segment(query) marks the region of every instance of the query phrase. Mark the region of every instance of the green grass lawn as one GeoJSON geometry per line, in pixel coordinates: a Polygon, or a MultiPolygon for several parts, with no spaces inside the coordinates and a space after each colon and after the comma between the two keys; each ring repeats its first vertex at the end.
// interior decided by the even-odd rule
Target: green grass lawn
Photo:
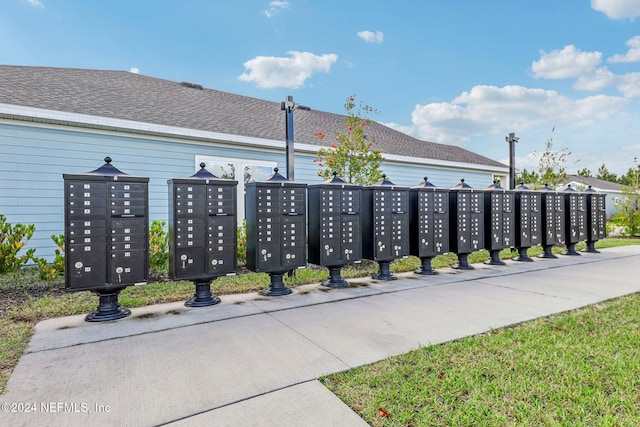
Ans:
{"type": "Polygon", "coordinates": [[[325,384],[368,423],[374,426],[634,426],[640,425],[640,293],[570,312],[536,320],[444,344],[427,347],[371,365],[321,379],[325,384]]]}
{"type": "MultiPolygon", "coordinates": [[[[20,294],[19,301],[12,305],[0,319],[0,390],[3,391],[10,374],[26,347],[35,325],[40,320],[63,316],[89,313],[97,307],[98,298],[90,292],[64,293],[61,282],[49,283],[39,281],[37,271],[28,268],[11,274],[0,275],[0,299],[10,295],[20,294]]],[[[188,300],[194,293],[194,285],[190,282],[168,282],[129,287],[121,292],[119,300],[122,306],[132,308],[154,304],[188,300]]],[[[212,292],[217,295],[251,292],[265,289],[269,283],[269,275],[262,273],[248,273],[235,276],[217,278],[212,284],[212,292]]],[[[327,269],[310,268],[298,270],[294,276],[285,278],[285,283],[290,287],[311,283],[317,283],[327,278],[328,274],[327,269]]],[[[342,268],[342,277],[349,278],[370,276],[377,271],[377,264],[363,262],[364,266],[342,268]]],[[[417,257],[396,260],[391,266],[391,271],[396,273],[415,270],[421,265],[417,257]]],[[[640,239],[605,239],[596,243],[596,248],[603,248],[624,245],[640,244],[640,239]]],[[[432,264],[434,268],[448,267],[458,261],[454,253],[434,258],[432,264]]],[[[469,257],[469,263],[483,262],[489,258],[488,251],[473,252],[469,257]]],[[[529,256],[536,256],[542,252],[541,247],[534,247],[529,250],[529,256]]],[[[507,249],[501,252],[501,258],[510,258],[516,254],[507,249]]],[[[554,248],[554,252],[562,252],[561,248],[554,248]]]]}

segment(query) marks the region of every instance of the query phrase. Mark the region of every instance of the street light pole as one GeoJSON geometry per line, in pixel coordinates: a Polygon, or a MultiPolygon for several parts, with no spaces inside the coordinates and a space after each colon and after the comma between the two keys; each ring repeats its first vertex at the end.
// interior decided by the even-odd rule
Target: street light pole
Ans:
{"type": "Polygon", "coordinates": [[[294,182],[294,121],[293,112],[295,108],[308,111],[310,110],[310,108],[297,104],[293,101],[293,96],[287,96],[287,100],[281,103],[281,110],[285,111],[286,141],[286,159],[287,179],[294,182]]]}
{"type": "Polygon", "coordinates": [[[509,145],[509,188],[513,190],[516,186],[515,167],[515,143],[519,141],[519,138],[515,136],[515,133],[510,133],[505,138],[509,145]]]}

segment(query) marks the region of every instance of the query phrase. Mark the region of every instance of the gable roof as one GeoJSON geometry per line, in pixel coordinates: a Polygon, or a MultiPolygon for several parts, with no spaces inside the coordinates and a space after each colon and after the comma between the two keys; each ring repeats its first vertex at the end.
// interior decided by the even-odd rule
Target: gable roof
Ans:
{"type": "Polygon", "coordinates": [[[622,185],[621,184],[599,179],[592,177],[588,177],[577,175],[567,175],[567,183],[573,183],[582,184],[586,186],[591,186],[595,189],[602,191],[608,191],[621,192],[622,185]]]}
{"type": "MultiPolygon", "coordinates": [[[[0,103],[40,109],[126,120],[189,129],[273,140],[285,140],[284,114],[280,108],[280,103],[230,93],[191,84],[187,84],[121,71],[0,65],[0,103]]],[[[504,164],[457,146],[428,142],[417,139],[373,121],[366,129],[367,138],[385,154],[472,164],[498,168],[507,168],[504,164]]],[[[295,110],[295,142],[320,146],[327,146],[332,138],[319,139],[313,134],[321,130],[327,135],[335,135],[337,131],[344,129],[344,116],[327,112],[295,110]]],[[[14,115],[3,114],[9,118],[18,118],[14,115]]]]}

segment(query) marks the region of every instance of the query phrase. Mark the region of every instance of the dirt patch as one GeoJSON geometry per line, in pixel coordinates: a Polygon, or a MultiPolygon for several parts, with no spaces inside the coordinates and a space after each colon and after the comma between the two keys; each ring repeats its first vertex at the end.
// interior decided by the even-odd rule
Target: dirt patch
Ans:
{"type": "Polygon", "coordinates": [[[31,299],[36,299],[45,296],[57,297],[65,294],[64,284],[38,285],[28,284],[30,285],[22,285],[0,288],[0,317],[4,317],[13,307],[24,305],[31,299]]]}

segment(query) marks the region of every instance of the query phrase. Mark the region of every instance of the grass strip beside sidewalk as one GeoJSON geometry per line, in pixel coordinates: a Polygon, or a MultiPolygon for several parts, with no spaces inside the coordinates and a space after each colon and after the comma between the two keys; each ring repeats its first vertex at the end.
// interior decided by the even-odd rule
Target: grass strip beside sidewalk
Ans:
{"type": "Polygon", "coordinates": [[[581,309],[491,331],[487,333],[439,345],[430,346],[368,366],[324,378],[322,382],[372,426],[469,425],[535,426],[546,425],[633,426],[640,424],[640,293],[631,295],[581,309]]]}

